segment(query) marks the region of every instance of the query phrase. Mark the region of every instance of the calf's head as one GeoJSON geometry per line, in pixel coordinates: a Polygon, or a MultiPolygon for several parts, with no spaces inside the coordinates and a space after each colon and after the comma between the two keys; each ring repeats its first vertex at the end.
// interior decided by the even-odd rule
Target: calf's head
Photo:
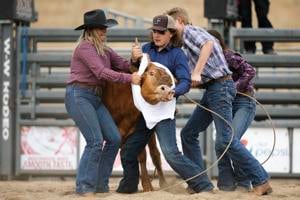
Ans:
{"type": "Polygon", "coordinates": [[[150,62],[147,67],[143,75],[142,74],[141,89],[141,93],[144,99],[150,104],[154,105],[161,101],[162,97],[171,93],[172,92],[171,88],[172,84],[172,80],[170,76],[166,71],[166,70],[160,67],[156,66],[152,63],[150,62]]]}

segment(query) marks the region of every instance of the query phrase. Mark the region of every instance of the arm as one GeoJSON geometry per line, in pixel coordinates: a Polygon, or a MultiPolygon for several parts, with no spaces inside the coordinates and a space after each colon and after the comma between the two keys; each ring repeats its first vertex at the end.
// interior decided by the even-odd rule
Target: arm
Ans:
{"type": "Polygon", "coordinates": [[[189,91],[191,84],[191,76],[189,71],[187,58],[183,52],[184,51],[180,51],[175,57],[175,76],[178,82],[178,84],[176,84],[175,91],[175,95],[173,96],[177,97],[186,93],[189,91]]]}
{"type": "Polygon", "coordinates": [[[129,71],[131,64],[129,61],[117,54],[114,50],[110,49],[109,48],[110,56],[112,57],[110,57],[113,68],[126,72],[130,72],[129,71]]]}
{"type": "Polygon", "coordinates": [[[200,54],[196,65],[195,68],[192,73],[192,86],[196,86],[200,84],[201,82],[201,75],[206,63],[212,52],[214,41],[210,40],[207,40],[202,46],[200,50],[200,54]]]}
{"type": "Polygon", "coordinates": [[[108,62],[109,64],[111,62],[107,61],[107,56],[99,56],[96,51],[96,50],[91,43],[85,42],[87,43],[82,43],[78,48],[77,54],[78,56],[82,61],[92,72],[97,78],[98,80],[102,80],[100,79],[116,82],[126,83],[130,83],[133,77],[129,74],[116,72],[109,68],[112,66],[107,66],[108,62]]]}
{"type": "Polygon", "coordinates": [[[250,82],[255,76],[256,75],[256,71],[254,67],[252,66],[240,55],[239,54],[229,50],[228,50],[224,52],[226,60],[228,64],[231,71],[233,71],[233,75],[236,80],[234,80],[236,83],[236,87],[238,91],[243,91],[243,93],[245,89],[250,82]]]}

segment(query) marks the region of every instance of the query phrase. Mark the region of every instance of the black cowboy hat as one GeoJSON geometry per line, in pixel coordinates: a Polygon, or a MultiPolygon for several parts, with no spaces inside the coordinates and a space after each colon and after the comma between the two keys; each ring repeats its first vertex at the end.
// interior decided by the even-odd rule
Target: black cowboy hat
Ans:
{"type": "Polygon", "coordinates": [[[104,11],[100,9],[97,9],[89,11],[85,13],[84,14],[84,24],[74,29],[76,30],[80,30],[88,28],[108,28],[117,25],[118,23],[116,20],[112,19],[106,19],[106,17],[104,11]]]}

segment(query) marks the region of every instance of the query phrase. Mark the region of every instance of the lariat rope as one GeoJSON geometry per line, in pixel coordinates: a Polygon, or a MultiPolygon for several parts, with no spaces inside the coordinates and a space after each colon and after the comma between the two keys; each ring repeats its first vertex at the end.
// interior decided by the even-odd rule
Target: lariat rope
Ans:
{"type": "MultiPolygon", "coordinates": [[[[212,168],[221,160],[228,150],[229,149],[233,139],[234,135],[234,129],[232,125],[225,119],[219,114],[203,106],[194,100],[189,97],[185,95],[184,96],[184,97],[201,108],[216,115],[217,116],[221,119],[231,128],[232,132],[230,140],[223,152],[218,159],[214,162],[207,168],[201,172],[191,177],[181,181],[177,183],[170,186],[165,187],[159,190],[166,190],[181,184],[185,182],[189,181],[205,173],[212,168]]],[[[270,121],[271,126],[273,130],[273,139],[274,137],[272,149],[269,155],[261,164],[262,165],[266,163],[269,160],[273,153],[275,148],[276,140],[276,136],[275,127],[271,118],[269,114],[262,104],[259,102],[253,97],[247,94],[239,92],[236,92],[253,100],[263,109],[267,116],[270,121]]]]}

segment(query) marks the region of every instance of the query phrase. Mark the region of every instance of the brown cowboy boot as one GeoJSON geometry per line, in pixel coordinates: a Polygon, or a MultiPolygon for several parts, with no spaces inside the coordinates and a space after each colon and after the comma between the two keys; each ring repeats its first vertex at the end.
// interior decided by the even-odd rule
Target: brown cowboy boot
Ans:
{"type": "Polygon", "coordinates": [[[253,187],[253,191],[256,195],[260,196],[264,195],[268,195],[268,194],[272,193],[272,190],[273,192],[271,185],[270,187],[269,181],[265,182],[264,184],[253,187]]]}

